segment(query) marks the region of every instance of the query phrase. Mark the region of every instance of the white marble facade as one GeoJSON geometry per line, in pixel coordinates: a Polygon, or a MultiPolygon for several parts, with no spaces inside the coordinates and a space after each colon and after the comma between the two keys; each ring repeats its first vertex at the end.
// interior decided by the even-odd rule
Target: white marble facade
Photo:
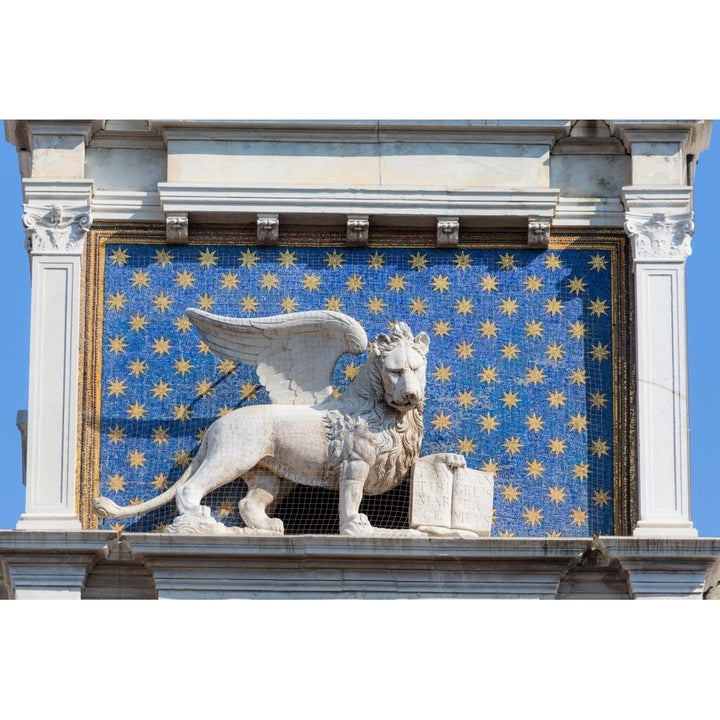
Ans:
{"type": "Polygon", "coordinates": [[[694,164],[710,140],[710,121],[549,120],[539,121],[47,121],[5,121],[5,137],[17,147],[22,177],[26,242],[32,265],[32,318],[27,433],[26,506],[17,530],[80,532],[75,502],[78,432],[78,363],[83,243],[93,222],[164,223],[169,243],[184,242],[193,222],[257,223],[259,241],[272,243],[284,224],[348,225],[348,241],[362,243],[369,224],[438,227],[438,243],[454,244],[459,229],[527,228],[529,244],[542,245],[557,228],[625,228],[632,247],[636,316],[638,515],[633,540],[684,540],[698,536],[690,518],[685,299],[685,266],[693,233],[692,181],[694,164]]]}

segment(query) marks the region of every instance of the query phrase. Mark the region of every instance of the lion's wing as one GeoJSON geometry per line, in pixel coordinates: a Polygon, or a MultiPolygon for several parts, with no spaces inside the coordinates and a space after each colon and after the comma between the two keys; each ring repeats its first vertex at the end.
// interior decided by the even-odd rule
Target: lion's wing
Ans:
{"type": "Polygon", "coordinates": [[[367,338],[363,329],[356,320],[342,313],[324,310],[300,312],[260,318],[236,318],[216,315],[190,307],[185,312],[213,353],[233,361],[256,366],[259,382],[267,389],[272,403],[315,405],[332,393],[331,377],[334,367],[340,356],[346,353],[359,354],[367,348],[367,338]]]}

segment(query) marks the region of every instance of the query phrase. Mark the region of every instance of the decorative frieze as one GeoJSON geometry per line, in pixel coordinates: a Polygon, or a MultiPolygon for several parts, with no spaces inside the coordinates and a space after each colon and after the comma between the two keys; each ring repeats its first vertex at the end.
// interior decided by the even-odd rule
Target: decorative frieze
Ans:
{"type": "Polygon", "coordinates": [[[437,245],[440,247],[456,247],[459,243],[459,217],[439,217],[437,225],[437,245]]]}
{"type": "Polygon", "coordinates": [[[551,223],[547,220],[543,220],[534,218],[530,218],[528,224],[528,247],[535,248],[547,248],[549,245],[551,223]]]}
{"type": "Polygon", "coordinates": [[[651,215],[646,215],[626,213],[625,229],[631,241],[633,259],[637,262],[671,262],[684,261],[691,253],[691,238],[694,231],[694,226],[692,213],[675,214],[655,213],[651,215]]]}
{"type": "Polygon", "coordinates": [[[362,246],[368,244],[369,236],[369,217],[366,215],[348,215],[347,222],[347,243],[350,245],[358,245],[362,246]]]}
{"type": "Polygon", "coordinates": [[[259,245],[277,245],[279,241],[279,218],[278,214],[259,213],[257,219],[257,240],[259,245]]]}
{"type": "Polygon", "coordinates": [[[26,249],[34,254],[81,254],[86,236],[92,224],[92,216],[86,212],[76,213],[63,208],[60,204],[54,204],[48,209],[27,209],[22,219],[26,232],[26,249]]]}

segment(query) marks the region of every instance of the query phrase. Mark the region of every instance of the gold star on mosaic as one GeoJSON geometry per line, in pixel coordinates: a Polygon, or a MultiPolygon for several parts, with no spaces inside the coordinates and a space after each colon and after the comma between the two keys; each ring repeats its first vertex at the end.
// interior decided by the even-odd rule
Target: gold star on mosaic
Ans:
{"type": "Polygon", "coordinates": [[[338,253],[337,250],[333,250],[332,253],[326,253],[325,263],[327,267],[336,270],[341,269],[344,263],[344,258],[342,253],[338,253]]]}
{"type": "Polygon", "coordinates": [[[233,412],[234,408],[230,406],[226,405],[221,406],[223,407],[218,408],[217,415],[217,417],[221,417],[230,413],[231,412],[233,412]]]}
{"type": "Polygon", "coordinates": [[[511,436],[510,438],[506,438],[503,444],[505,448],[505,453],[512,455],[519,454],[523,446],[523,444],[518,437],[511,436]]]}
{"type": "Polygon", "coordinates": [[[142,270],[137,270],[132,273],[131,283],[134,287],[138,288],[149,287],[150,283],[150,276],[149,272],[142,270]]]}
{"type": "Polygon", "coordinates": [[[585,462],[581,462],[574,465],[573,470],[573,477],[578,480],[582,481],[588,478],[589,472],[589,464],[585,462]]]}
{"type": "Polygon", "coordinates": [[[464,271],[470,268],[472,264],[472,257],[468,254],[463,251],[460,253],[455,255],[454,262],[457,269],[464,271]]]}
{"type": "Polygon", "coordinates": [[[279,277],[276,273],[270,272],[266,272],[261,275],[260,281],[260,288],[269,291],[273,289],[277,289],[279,284],[279,277]]]}
{"type": "Polygon", "coordinates": [[[133,419],[137,421],[144,419],[148,412],[146,406],[138,401],[136,401],[128,405],[126,411],[130,419],[133,419]]]}
{"type": "Polygon", "coordinates": [[[255,297],[251,296],[244,296],[241,301],[241,310],[247,313],[252,313],[256,311],[258,307],[259,303],[255,297]]]}
{"type": "Polygon", "coordinates": [[[525,382],[532,385],[536,386],[545,382],[545,371],[541,368],[535,366],[526,370],[525,378],[525,382]]]}
{"type": "Polygon", "coordinates": [[[389,279],[387,283],[389,288],[397,292],[405,291],[407,282],[406,278],[398,273],[397,273],[389,279]]]}
{"type": "Polygon", "coordinates": [[[541,337],[543,333],[543,324],[541,321],[531,320],[526,323],[524,327],[524,331],[527,337],[530,337],[534,339],[541,337]]]}
{"type": "Polygon", "coordinates": [[[169,340],[163,337],[161,337],[154,340],[153,345],[153,354],[162,355],[169,354],[170,350],[172,346],[169,340]]]}
{"type": "Polygon", "coordinates": [[[216,303],[214,297],[208,294],[204,294],[198,297],[198,305],[200,309],[207,311],[211,311],[216,303]]]}
{"type": "Polygon", "coordinates": [[[298,308],[299,305],[297,300],[289,296],[285,296],[280,303],[282,310],[287,313],[295,312],[298,308]]]}
{"type": "Polygon", "coordinates": [[[356,293],[357,292],[362,291],[365,283],[363,277],[357,274],[358,273],[354,273],[350,276],[349,276],[346,282],[346,287],[348,291],[356,293]]]}
{"type": "Polygon", "coordinates": [[[147,460],[144,452],[133,450],[128,455],[128,464],[133,468],[140,468],[144,467],[147,461],[147,460]]]}
{"type": "Polygon", "coordinates": [[[343,372],[345,379],[350,381],[354,379],[358,374],[360,370],[360,366],[356,365],[355,361],[351,361],[343,367],[343,372]]]}
{"type": "Polygon", "coordinates": [[[131,317],[130,323],[131,330],[136,332],[140,332],[145,330],[149,324],[146,316],[138,312],[137,314],[131,317]]]}
{"type": "Polygon", "coordinates": [[[571,509],[570,517],[571,519],[571,524],[575,525],[579,527],[587,523],[588,513],[581,508],[571,509]]]}
{"type": "Polygon", "coordinates": [[[605,394],[598,391],[590,394],[591,407],[597,409],[601,409],[605,407],[607,403],[607,399],[605,394]]]}
{"type": "Polygon", "coordinates": [[[571,383],[577,385],[586,384],[587,380],[587,372],[583,369],[577,369],[572,371],[568,377],[571,383]]]}
{"type": "Polygon", "coordinates": [[[302,288],[309,292],[317,291],[322,283],[321,277],[316,273],[309,273],[303,276],[302,284],[302,288]]]}
{"type": "Polygon", "coordinates": [[[384,255],[376,251],[368,260],[368,266],[370,269],[377,270],[382,269],[384,262],[384,255]]]}
{"type": "Polygon", "coordinates": [[[458,405],[466,409],[473,406],[477,401],[477,400],[472,391],[464,390],[459,393],[457,399],[458,405]]]}
{"type": "Polygon", "coordinates": [[[443,412],[439,412],[441,413],[435,415],[431,422],[435,429],[440,431],[444,431],[449,429],[451,425],[451,421],[450,417],[443,412]]]}
{"type": "Polygon", "coordinates": [[[578,295],[586,290],[587,285],[585,281],[581,278],[575,276],[569,280],[567,285],[569,292],[578,295]]]}
{"type": "Polygon", "coordinates": [[[501,538],[510,538],[515,537],[515,531],[514,531],[508,529],[500,531],[499,530],[498,536],[501,538]]]}
{"type": "Polygon", "coordinates": [[[233,290],[237,288],[239,283],[239,276],[235,273],[231,271],[228,271],[221,276],[220,285],[222,289],[229,290],[233,290]]]}
{"type": "Polygon", "coordinates": [[[534,459],[527,462],[525,469],[526,475],[535,479],[542,477],[545,470],[544,465],[538,459],[534,459]]]}
{"type": "Polygon", "coordinates": [[[477,374],[481,382],[484,382],[488,384],[499,381],[499,379],[496,368],[491,366],[487,366],[482,368],[480,373],[477,374]]]}
{"type": "Polygon", "coordinates": [[[554,361],[558,361],[562,359],[565,352],[564,345],[554,342],[547,345],[546,354],[550,360],[554,361]]]}
{"type": "Polygon", "coordinates": [[[189,331],[193,327],[189,319],[186,315],[182,315],[177,318],[174,324],[175,328],[180,332],[184,333],[189,331]]]}
{"type": "Polygon", "coordinates": [[[449,381],[453,373],[451,369],[443,364],[435,368],[434,373],[435,379],[442,383],[443,382],[449,381]]]}
{"type": "Polygon", "coordinates": [[[595,490],[593,496],[593,504],[599,507],[603,507],[607,506],[610,502],[610,496],[608,492],[604,490],[595,490]]]}
{"type": "Polygon", "coordinates": [[[161,292],[153,298],[152,302],[158,312],[164,312],[168,310],[173,303],[173,299],[163,292],[161,292]]]}
{"type": "Polygon", "coordinates": [[[475,451],[475,440],[465,437],[458,441],[458,450],[460,454],[467,455],[473,454],[475,451]]]}
{"type": "Polygon", "coordinates": [[[498,263],[500,265],[501,269],[507,271],[515,269],[516,263],[515,256],[506,252],[505,254],[501,254],[498,263]]]}
{"type": "Polygon", "coordinates": [[[597,344],[593,345],[590,354],[590,355],[594,361],[601,362],[609,356],[610,352],[608,346],[598,342],[597,344]]]}
{"type": "Polygon", "coordinates": [[[125,294],[126,293],[118,292],[109,296],[107,300],[108,307],[112,310],[117,311],[123,310],[128,301],[125,294]]]}
{"type": "Polygon", "coordinates": [[[202,397],[207,397],[211,395],[213,391],[213,382],[204,379],[197,382],[195,386],[195,391],[197,396],[202,397]]]}
{"type": "Polygon", "coordinates": [[[243,400],[254,399],[256,398],[259,388],[259,386],[249,381],[244,382],[240,389],[240,395],[243,400]]]}
{"type": "Polygon", "coordinates": [[[499,471],[499,464],[495,459],[490,459],[485,461],[481,467],[481,470],[488,473],[497,474],[499,471]]]}
{"type": "Polygon", "coordinates": [[[171,391],[170,385],[161,379],[152,387],[151,391],[153,396],[154,397],[161,400],[168,396],[171,391]]]}
{"type": "Polygon", "coordinates": [[[197,351],[203,355],[207,355],[211,353],[209,346],[203,341],[201,341],[197,343],[197,351]]]}
{"type": "Polygon", "coordinates": [[[183,289],[187,289],[192,288],[196,281],[193,273],[186,269],[176,273],[176,276],[174,280],[175,284],[183,289]]]}
{"type": "Polygon", "coordinates": [[[466,360],[472,357],[475,351],[472,344],[465,341],[463,341],[455,347],[456,354],[457,352],[459,359],[466,360]]]}
{"type": "Polygon", "coordinates": [[[158,445],[167,444],[170,437],[169,428],[161,426],[153,429],[151,437],[153,442],[158,445]]]}
{"type": "Polygon", "coordinates": [[[129,505],[133,506],[134,505],[139,505],[143,502],[141,498],[136,496],[135,498],[134,498],[129,501],[129,505]]]}
{"type": "Polygon", "coordinates": [[[181,421],[186,421],[190,419],[193,413],[192,408],[188,405],[183,404],[179,404],[172,408],[172,416],[174,420],[181,421]]]}
{"type": "Polygon", "coordinates": [[[374,314],[380,313],[384,311],[386,307],[386,303],[381,299],[375,296],[368,300],[367,304],[368,310],[374,314]]]}
{"type": "Polygon", "coordinates": [[[525,291],[533,293],[540,291],[543,285],[541,278],[535,275],[532,275],[525,279],[524,285],[525,291]]]}
{"type": "Polygon", "coordinates": [[[120,444],[124,443],[126,436],[126,432],[124,428],[118,425],[116,425],[108,431],[108,439],[111,444],[120,444]]]}
{"type": "Polygon", "coordinates": [[[566,397],[564,392],[557,390],[549,392],[546,399],[550,406],[554,408],[558,408],[564,405],[566,401],[566,397]]]}
{"type": "Polygon", "coordinates": [[[119,379],[115,378],[117,379],[110,380],[108,384],[108,395],[118,397],[125,394],[126,386],[126,381],[123,379],[119,379]]]}
{"type": "Polygon", "coordinates": [[[587,416],[580,413],[575,415],[571,415],[571,418],[568,422],[571,431],[577,432],[579,434],[587,430],[587,416]]]}
{"type": "Polygon", "coordinates": [[[503,498],[506,502],[510,503],[518,501],[522,494],[519,486],[510,483],[505,485],[501,489],[501,494],[503,498]]]}
{"type": "Polygon", "coordinates": [[[109,340],[109,351],[115,354],[122,354],[126,351],[126,346],[125,337],[116,336],[109,340]]]}
{"type": "Polygon", "coordinates": [[[410,304],[410,311],[411,315],[426,315],[428,307],[428,302],[419,297],[418,297],[411,299],[410,304]]]}
{"type": "Polygon", "coordinates": [[[433,333],[439,337],[443,337],[449,335],[452,329],[450,325],[447,321],[443,320],[439,320],[434,323],[433,328],[433,333]]]}
{"type": "Polygon", "coordinates": [[[498,290],[498,280],[497,276],[487,274],[482,276],[480,280],[479,286],[482,291],[489,293],[498,290]]]}
{"type": "Polygon", "coordinates": [[[607,269],[606,264],[606,259],[604,255],[598,254],[591,256],[591,258],[588,262],[592,270],[599,271],[607,269]]]}
{"type": "Polygon", "coordinates": [[[173,256],[171,251],[162,249],[158,249],[155,254],[154,259],[155,263],[159,265],[164,268],[166,266],[171,266],[173,261],[173,256]]]}
{"type": "Polygon", "coordinates": [[[586,336],[587,332],[586,326],[583,322],[578,320],[578,321],[569,324],[569,329],[570,335],[573,339],[580,340],[586,336]]]}
{"type": "Polygon", "coordinates": [[[523,518],[525,523],[533,527],[540,524],[544,518],[542,514],[542,509],[536,509],[534,506],[530,508],[524,508],[523,518]]]}
{"type": "Polygon", "coordinates": [[[500,312],[508,316],[514,315],[518,313],[518,309],[519,305],[516,299],[510,298],[509,297],[502,300],[500,304],[500,312]]]}
{"type": "Polygon", "coordinates": [[[414,270],[419,271],[427,268],[428,261],[427,260],[427,255],[418,252],[410,256],[410,268],[414,270]]]}
{"type": "Polygon", "coordinates": [[[553,454],[557,457],[565,452],[566,448],[566,441],[559,438],[555,438],[551,439],[548,445],[549,452],[553,454]]]}
{"type": "Polygon", "coordinates": [[[233,514],[235,510],[235,506],[233,502],[225,500],[220,503],[220,507],[218,512],[219,517],[225,517],[229,516],[233,514]]]}
{"type": "Polygon", "coordinates": [[[451,282],[449,277],[441,274],[432,277],[431,284],[433,291],[441,293],[448,291],[450,286],[451,282]]]}
{"type": "Polygon", "coordinates": [[[551,531],[546,531],[546,537],[551,538],[561,538],[562,536],[562,532],[558,530],[549,530],[551,531]]]}
{"type": "Polygon", "coordinates": [[[599,438],[592,442],[591,447],[591,453],[596,456],[600,458],[604,456],[609,454],[609,446],[603,439],[599,438]]]}
{"type": "Polygon", "coordinates": [[[115,265],[121,266],[126,265],[130,257],[129,253],[123,248],[119,248],[114,250],[110,253],[111,263],[115,265]]]}
{"type": "Polygon", "coordinates": [[[138,358],[128,364],[128,367],[130,374],[137,378],[145,373],[147,369],[147,365],[145,361],[138,358]]]}
{"type": "Polygon", "coordinates": [[[296,253],[292,251],[288,250],[284,250],[279,254],[278,258],[278,262],[283,268],[287,269],[291,267],[295,266],[296,260],[296,253]]]}
{"type": "Polygon", "coordinates": [[[241,253],[239,260],[242,266],[248,269],[258,265],[259,256],[257,252],[253,250],[247,249],[241,253]]]}
{"type": "Polygon", "coordinates": [[[126,484],[124,476],[117,473],[110,477],[108,481],[108,485],[111,490],[115,492],[122,492],[125,488],[125,484],[126,484]]]}
{"type": "Polygon", "coordinates": [[[463,296],[461,299],[456,300],[455,305],[456,313],[464,316],[473,313],[473,305],[472,300],[468,299],[463,296]]]}
{"type": "Polygon", "coordinates": [[[547,269],[552,271],[559,270],[562,266],[562,262],[560,258],[557,254],[553,253],[548,253],[544,260],[544,264],[547,269]]]}
{"type": "Polygon", "coordinates": [[[183,376],[187,374],[192,370],[193,366],[190,361],[182,357],[174,362],[175,373],[183,376]]]}
{"type": "Polygon", "coordinates": [[[206,427],[198,430],[198,431],[194,436],[198,443],[202,443],[203,440],[208,429],[208,427],[206,427]]]}
{"type": "Polygon", "coordinates": [[[544,428],[544,422],[542,416],[538,416],[534,411],[532,415],[528,415],[526,418],[525,423],[530,431],[537,433],[544,428]]]}
{"type": "Polygon", "coordinates": [[[160,523],[153,526],[152,533],[164,533],[167,526],[167,523],[160,523]]]}
{"type": "Polygon", "coordinates": [[[217,372],[224,375],[228,375],[236,371],[237,367],[235,363],[230,360],[226,359],[219,362],[216,366],[217,372]]]}
{"type": "Polygon", "coordinates": [[[120,522],[115,522],[109,526],[109,529],[117,533],[121,533],[123,532],[125,528],[125,524],[120,522]]]}
{"type": "Polygon", "coordinates": [[[477,421],[481,426],[481,430],[489,434],[497,430],[499,426],[499,422],[496,416],[491,415],[489,411],[486,415],[481,415],[477,421]]]}
{"type": "Polygon", "coordinates": [[[153,488],[158,491],[162,491],[167,488],[168,480],[168,475],[164,473],[159,473],[154,476],[152,483],[153,488]]]}
{"type": "Polygon", "coordinates": [[[548,496],[549,500],[557,505],[565,502],[566,498],[566,490],[557,486],[550,486],[548,489],[548,496]]]}
{"type": "Polygon", "coordinates": [[[503,394],[502,401],[505,408],[510,409],[514,409],[518,405],[520,401],[518,393],[512,391],[508,391],[503,394]]]}
{"type": "Polygon", "coordinates": [[[192,457],[190,453],[186,450],[180,450],[173,456],[173,460],[176,465],[181,468],[185,468],[191,463],[192,457]]]}
{"type": "Polygon", "coordinates": [[[481,323],[479,330],[481,335],[486,338],[497,337],[498,326],[495,322],[489,319],[481,323]]]}
{"type": "Polygon", "coordinates": [[[563,304],[558,298],[548,299],[544,305],[545,309],[545,312],[553,316],[557,315],[562,313],[563,308],[563,304]]]}
{"type": "Polygon", "coordinates": [[[606,301],[599,298],[595,300],[590,302],[590,313],[597,317],[607,314],[608,306],[606,301]]]}

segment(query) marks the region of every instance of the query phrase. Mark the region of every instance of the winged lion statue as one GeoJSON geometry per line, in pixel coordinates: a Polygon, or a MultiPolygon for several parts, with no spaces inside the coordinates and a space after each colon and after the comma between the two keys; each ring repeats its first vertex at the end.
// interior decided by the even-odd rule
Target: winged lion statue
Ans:
{"type": "MultiPolygon", "coordinates": [[[[283,534],[282,520],[268,516],[268,507],[291,491],[293,483],[321,486],[339,491],[339,532],[346,535],[367,535],[373,532],[367,517],[359,512],[362,496],[387,492],[404,480],[420,452],[423,433],[422,415],[429,336],[424,332],[414,335],[404,322],[396,323],[388,334],[380,334],[370,346],[367,360],[348,388],[339,398],[332,394],[331,376],[337,360],[345,353],[359,355],[369,347],[365,331],[355,319],[336,311],[310,311],[250,319],[219,316],[196,309],[187,309],[187,315],[213,353],[232,361],[254,365],[261,384],[267,389],[272,404],[241,407],[219,418],[209,427],[192,462],[175,484],[158,496],[140,504],[122,507],[102,496],[94,501],[93,510],[102,517],[130,517],[156,509],[174,498],[180,513],[168,530],[179,532],[207,532],[208,524],[217,524],[201,501],[210,492],[241,477],[248,487],[238,509],[247,529],[272,534],[283,534]]],[[[229,528],[225,530],[241,532],[246,528],[229,528]]]]}

